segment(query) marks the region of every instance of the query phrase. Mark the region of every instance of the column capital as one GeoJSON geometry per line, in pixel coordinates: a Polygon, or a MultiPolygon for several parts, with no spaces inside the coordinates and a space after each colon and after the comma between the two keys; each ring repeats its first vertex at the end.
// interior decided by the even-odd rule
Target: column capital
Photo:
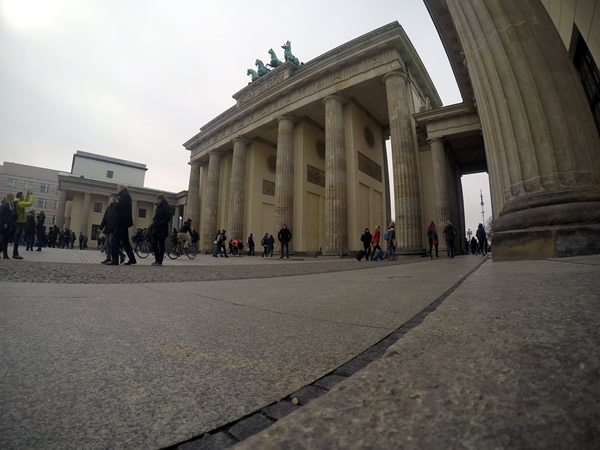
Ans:
{"type": "Polygon", "coordinates": [[[428,139],[428,142],[430,145],[435,142],[441,142],[443,145],[445,142],[446,141],[442,138],[437,137],[435,138],[428,139]]]}
{"type": "Polygon", "coordinates": [[[248,138],[243,136],[238,136],[234,138],[233,139],[232,141],[235,145],[236,141],[237,143],[241,143],[246,145],[252,141],[248,138]]]}
{"type": "Polygon", "coordinates": [[[193,167],[199,167],[201,164],[199,159],[194,159],[196,160],[190,160],[190,162],[188,164],[193,167]]]}
{"type": "Polygon", "coordinates": [[[395,77],[401,77],[404,81],[408,81],[408,74],[404,71],[392,71],[394,72],[390,72],[383,75],[382,79],[384,83],[390,78],[395,77]]]}
{"type": "Polygon", "coordinates": [[[341,94],[339,92],[327,96],[323,98],[323,104],[325,104],[329,101],[333,100],[337,101],[341,103],[345,100],[345,97],[341,94]]]}
{"type": "Polygon", "coordinates": [[[296,121],[296,119],[291,115],[289,114],[285,114],[277,118],[277,123],[278,123],[282,121],[291,121],[295,123],[296,121]]]}

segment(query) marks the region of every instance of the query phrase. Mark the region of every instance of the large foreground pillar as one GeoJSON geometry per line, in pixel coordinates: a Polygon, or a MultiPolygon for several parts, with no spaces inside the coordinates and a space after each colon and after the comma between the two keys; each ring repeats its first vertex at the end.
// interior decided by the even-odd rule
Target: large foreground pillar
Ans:
{"type": "Polygon", "coordinates": [[[413,135],[413,127],[409,105],[412,101],[407,83],[408,79],[405,72],[392,72],[385,75],[383,79],[386,87],[390,127],[394,181],[395,213],[397,244],[397,253],[404,254],[419,254],[423,252],[420,210],[420,196],[418,180],[418,170],[416,150],[413,135]]]}
{"type": "Polygon", "coordinates": [[[525,259],[600,253],[600,160],[599,155],[600,141],[583,89],[558,33],[540,1],[504,0],[447,0],[448,7],[463,47],[482,122],[487,159],[497,163],[503,180],[504,206],[494,223],[493,246],[493,259],[525,259]]]}
{"type": "Polygon", "coordinates": [[[325,109],[325,133],[326,147],[325,170],[325,243],[324,254],[334,254],[347,253],[348,245],[347,183],[346,149],[345,144],[343,109],[343,101],[341,95],[330,95],[324,99],[325,109]]]}
{"type": "MultiPolygon", "coordinates": [[[[278,119],[278,133],[277,146],[276,169],[275,192],[275,206],[274,210],[275,216],[275,234],[281,229],[282,225],[286,224],[288,229],[292,230],[293,226],[293,173],[294,151],[294,119],[290,116],[283,116],[278,119]]],[[[290,248],[293,244],[293,237],[290,246],[290,248]]]]}
{"type": "Polygon", "coordinates": [[[246,163],[246,146],[248,141],[243,138],[236,138],[234,141],[233,157],[230,186],[229,209],[229,215],[228,234],[231,239],[236,238],[244,242],[243,226],[244,218],[245,197],[246,163]]]}
{"type": "Polygon", "coordinates": [[[208,171],[206,189],[206,196],[203,200],[202,225],[202,249],[205,251],[213,247],[213,243],[217,228],[218,201],[221,158],[221,153],[213,151],[209,155],[208,171]]]}

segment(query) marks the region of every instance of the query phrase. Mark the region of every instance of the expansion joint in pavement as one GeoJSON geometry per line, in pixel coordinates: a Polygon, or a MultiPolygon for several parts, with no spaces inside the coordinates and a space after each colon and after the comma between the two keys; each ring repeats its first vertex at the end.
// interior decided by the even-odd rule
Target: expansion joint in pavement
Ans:
{"type": "MultiPolygon", "coordinates": [[[[398,328],[378,342],[349,361],[308,385],[267,406],[184,442],[166,448],[170,450],[194,450],[216,448],[226,448],[234,445],[263,430],[302,406],[326,393],[336,385],[384,355],[388,348],[399,340],[411,330],[421,324],[427,316],[434,311],[476,271],[487,261],[486,257],[475,267],[447,290],[443,294],[398,328]]],[[[224,301],[215,298],[211,300],[224,301]]],[[[196,294],[204,298],[208,297],[196,294]]]]}

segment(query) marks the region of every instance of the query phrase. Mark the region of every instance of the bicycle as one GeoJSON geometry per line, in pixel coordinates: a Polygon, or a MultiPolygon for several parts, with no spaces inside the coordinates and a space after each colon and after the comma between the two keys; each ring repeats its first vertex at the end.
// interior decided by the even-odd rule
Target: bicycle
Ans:
{"type": "Polygon", "coordinates": [[[179,240],[176,245],[170,247],[167,251],[167,256],[171,259],[176,259],[180,256],[185,255],[190,259],[194,259],[197,253],[196,249],[192,246],[184,247],[184,243],[180,240],[179,240]]]}
{"type": "Polygon", "coordinates": [[[136,255],[140,258],[144,259],[144,258],[148,257],[151,252],[151,247],[149,242],[144,240],[138,244],[135,250],[136,255]]]}

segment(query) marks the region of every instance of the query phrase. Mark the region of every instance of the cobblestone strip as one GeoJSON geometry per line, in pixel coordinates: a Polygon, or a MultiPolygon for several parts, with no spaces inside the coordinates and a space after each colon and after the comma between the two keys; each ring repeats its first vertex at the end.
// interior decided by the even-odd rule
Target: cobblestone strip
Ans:
{"type": "Polygon", "coordinates": [[[421,324],[428,315],[437,309],[444,300],[466,281],[466,280],[488,260],[485,258],[472,270],[434,301],[386,337],[349,361],[321,378],[282,399],[250,414],[182,443],[167,448],[167,450],[202,450],[227,448],[263,430],[285,416],[329,391],[338,383],[344,380],[384,355],[388,348],[404,336],[412,329],[421,324]]]}

